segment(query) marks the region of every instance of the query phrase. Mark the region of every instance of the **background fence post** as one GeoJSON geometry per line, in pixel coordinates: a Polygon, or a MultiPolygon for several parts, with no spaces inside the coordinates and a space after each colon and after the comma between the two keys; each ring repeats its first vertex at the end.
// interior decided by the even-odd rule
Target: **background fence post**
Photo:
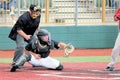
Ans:
{"type": "Polygon", "coordinates": [[[45,23],[49,23],[49,0],[46,0],[46,4],[45,13],[45,23]]]}
{"type": "Polygon", "coordinates": [[[105,23],[106,17],[106,8],[105,10],[106,6],[106,0],[102,0],[102,23],[105,23]]]}
{"type": "Polygon", "coordinates": [[[78,0],[76,0],[76,4],[75,15],[75,24],[77,27],[78,23],[78,0]]]}
{"type": "Polygon", "coordinates": [[[18,0],[18,4],[19,2],[18,7],[18,18],[20,15],[20,2],[21,4],[20,0],[18,0]]]}

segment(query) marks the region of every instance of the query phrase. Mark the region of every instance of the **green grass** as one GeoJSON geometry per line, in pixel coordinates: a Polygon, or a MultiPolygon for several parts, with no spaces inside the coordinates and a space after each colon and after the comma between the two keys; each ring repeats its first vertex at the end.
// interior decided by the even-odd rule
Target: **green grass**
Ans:
{"type": "Polygon", "coordinates": [[[12,58],[0,58],[0,63],[8,63],[12,62],[12,58]]]}
{"type": "Polygon", "coordinates": [[[69,58],[63,57],[56,57],[56,59],[60,60],[62,62],[109,62],[110,60],[110,56],[89,56],[85,57],[87,56],[83,57],[84,56],[80,57],[67,57],[69,58]]]}
{"type": "MultiPolygon", "coordinates": [[[[78,57],[53,57],[56,59],[60,60],[62,62],[109,62],[110,60],[110,56],[89,56],[85,57],[87,56],[81,56],[83,57],[80,56],[78,57]]],[[[0,63],[11,63],[12,62],[12,58],[0,58],[0,63]]],[[[119,63],[120,59],[118,56],[118,61],[119,63]]]]}

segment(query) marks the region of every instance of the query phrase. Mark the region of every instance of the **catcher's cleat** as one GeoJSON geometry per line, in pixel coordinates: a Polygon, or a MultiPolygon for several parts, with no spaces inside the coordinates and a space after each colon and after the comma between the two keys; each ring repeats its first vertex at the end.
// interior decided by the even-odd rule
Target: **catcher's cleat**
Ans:
{"type": "Polygon", "coordinates": [[[114,69],[114,67],[109,67],[109,66],[105,68],[105,71],[113,71],[114,69]]]}
{"type": "Polygon", "coordinates": [[[18,67],[17,66],[13,66],[10,71],[11,72],[15,72],[18,67]]]}
{"type": "Polygon", "coordinates": [[[32,67],[37,67],[34,65],[32,65],[32,67]]]}
{"type": "Polygon", "coordinates": [[[33,66],[31,67],[41,67],[39,66],[31,65],[33,66]]]}

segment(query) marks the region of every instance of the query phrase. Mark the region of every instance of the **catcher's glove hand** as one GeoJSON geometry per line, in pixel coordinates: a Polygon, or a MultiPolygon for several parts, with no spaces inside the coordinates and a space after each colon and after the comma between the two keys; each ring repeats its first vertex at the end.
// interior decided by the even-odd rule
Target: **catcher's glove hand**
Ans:
{"type": "Polygon", "coordinates": [[[69,43],[70,44],[67,44],[65,49],[64,50],[64,56],[67,57],[71,54],[69,53],[72,53],[74,50],[75,49],[73,45],[69,43]]]}

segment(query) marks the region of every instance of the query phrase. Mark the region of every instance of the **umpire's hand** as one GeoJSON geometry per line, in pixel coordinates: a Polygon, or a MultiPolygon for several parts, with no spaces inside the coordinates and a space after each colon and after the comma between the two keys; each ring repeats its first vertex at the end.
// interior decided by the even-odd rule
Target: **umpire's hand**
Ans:
{"type": "Polygon", "coordinates": [[[26,35],[25,38],[27,41],[31,39],[32,35],[26,35]]]}

